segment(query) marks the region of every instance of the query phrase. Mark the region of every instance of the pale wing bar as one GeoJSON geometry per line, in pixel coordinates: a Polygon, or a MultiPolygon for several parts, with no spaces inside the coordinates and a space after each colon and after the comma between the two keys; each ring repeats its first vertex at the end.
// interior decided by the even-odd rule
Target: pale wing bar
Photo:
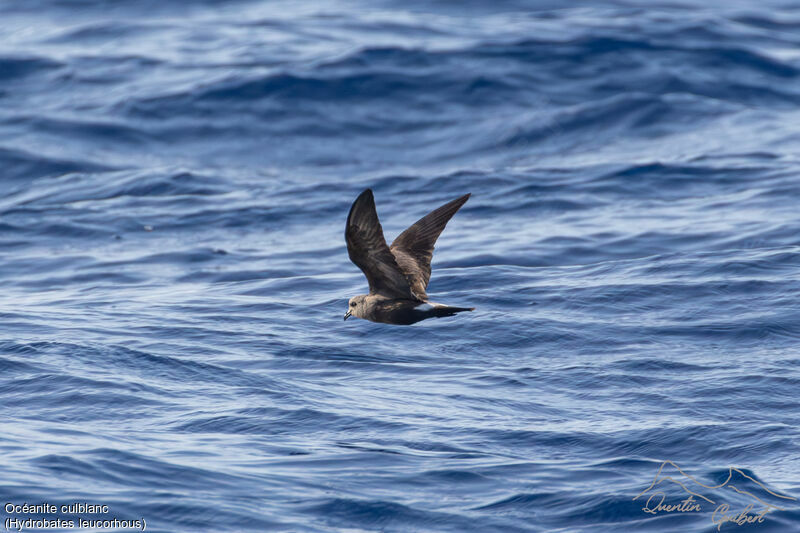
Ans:
{"type": "Polygon", "coordinates": [[[410,281],[413,292],[424,298],[426,288],[430,279],[431,271],[430,265],[435,243],[449,221],[452,217],[469,198],[471,194],[467,194],[436,209],[416,222],[397,237],[390,246],[391,250],[397,258],[397,262],[410,281]]]}

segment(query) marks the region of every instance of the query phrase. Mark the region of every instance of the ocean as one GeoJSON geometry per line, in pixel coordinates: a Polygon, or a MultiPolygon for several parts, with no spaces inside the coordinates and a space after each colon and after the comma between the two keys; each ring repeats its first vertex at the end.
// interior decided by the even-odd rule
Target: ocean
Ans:
{"type": "Polygon", "coordinates": [[[0,3],[0,496],[2,527],[9,531],[294,532],[728,532],[788,533],[800,525],[800,3],[780,0],[709,2],[677,0],[519,1],[267,1],[34,0],[0,3]],[[388,242],[425,213],[466,193],[473,194],[438,240],[428,293],[433,301],[477,310],[404,327],[343,318],[350,297],[367,292],[367,280],[347,256],[343,227],[352,201],[371,187],[388,242]]]}

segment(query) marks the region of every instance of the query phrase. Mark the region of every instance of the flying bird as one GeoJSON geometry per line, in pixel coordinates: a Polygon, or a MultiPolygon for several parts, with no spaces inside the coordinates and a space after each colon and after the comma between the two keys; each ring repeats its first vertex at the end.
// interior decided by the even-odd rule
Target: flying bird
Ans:
{"type": "Polygon", "coordinates": [[[463,311],[471,311],[475,308],[454,307],[429,302],[426,290],[431,274],[430,264],[436,241],[450,219],[469,198],[469,193],[438,208],[416,222],[397,237],[390,246],[386,243],[376,210],[372,189],[365,189],[352,205],[347,220],[345,235],[349,256],[352,262],[362,270],[369,284],[369,294],[356,296],[349,300],[349,308],[343,319],[353,316],[371,321],[403,325],[409,325],[428,318],[451,316],[463,311]]]}

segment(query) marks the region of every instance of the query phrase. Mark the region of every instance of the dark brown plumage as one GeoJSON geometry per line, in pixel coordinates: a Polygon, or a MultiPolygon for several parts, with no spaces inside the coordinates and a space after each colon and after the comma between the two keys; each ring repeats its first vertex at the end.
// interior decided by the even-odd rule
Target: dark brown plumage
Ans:
{"type": "Polygon", "coordinates": [[[349,257],[364,273],[369,284],[370,294],[352,298],[346,318],[352,315],[374,321],[398,324],[410,324],[429,317],[448,316],[474,308],[460,308],[428,303],[426,290],[431,274],[430,264],[436,241],[450,219],[469,198],[469,193],[442,206],[420,219],[402,233],[388,247],[377,215],[372,190],[366,189],[353,203],[348,216],[345,234],[349,257]]]}

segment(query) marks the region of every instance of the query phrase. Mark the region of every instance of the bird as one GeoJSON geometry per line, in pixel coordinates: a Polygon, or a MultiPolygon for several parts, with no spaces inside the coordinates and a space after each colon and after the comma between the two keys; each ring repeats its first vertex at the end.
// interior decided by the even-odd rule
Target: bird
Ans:
{"type": "Polygon", "coordinates": [[[429,302],[426,290],[431,274],[431,261],[435,243],[450,219],[470,197],[468,193],[436,209],[420,219],[400,234],[389,247],[386,242],[376,210],[373,191],[367,188],[357,198],[352,205],[347,218],[345,236],[349,259],[362,270],[369,284],[369,294],[359,295],[349,299],[349,306],[343,320],[353,316],[375,322],[402,325],[410,325],[429,318],[452,316],[463,311],[474,311],[474,307],[455,307],[429,302]]]}

